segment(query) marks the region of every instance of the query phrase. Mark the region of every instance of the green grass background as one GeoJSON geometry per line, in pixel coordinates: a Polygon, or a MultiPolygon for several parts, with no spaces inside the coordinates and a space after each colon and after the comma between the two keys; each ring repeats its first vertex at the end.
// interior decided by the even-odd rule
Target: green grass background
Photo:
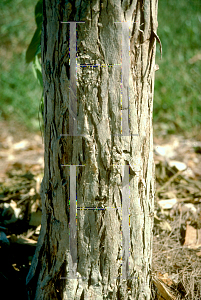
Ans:
{"type": "Polygon", "coordinates": [[[41,95],[41,89],[33,74],[31,63],[28,66],[25,62],[25,52],[30,42],[36,27],[35,25],[34,10],[37,1],[26,0],[1,0],[0,5],[0,68],[1,72],[0,75],[0,117],[7,120],[14,119],[19,122],[25,124],[29,130],[38,130],[39,128],[38,113],[41,95]]]}
{"type": "MultiPolygon", "coordinates": [[[[161,40],[163,48],[163,57],[160,61],[160,56],[159,45],[157,45],[157,53],[156,62],[160,68],[156,73],[154,101],[154,124],[166,124],[166,130],[168,134],[177,131],[192,131],[196,128],[200,127],[201,121],[201,0],[159,0],[158,27],[158,34],[161,40]],[[190,64],[192,58],[197,55],[197,60],[190,64]]],[[[33,74],[31,65],[25,64],[25,53],[33,35],[35,29],[34,12],[35,5],[38,1],[24,0],[1,0],[0,5],[0,112],[0,119],[14,119],[26,125],[28,129],[39,130],[38,113],[41,95],[41,89],[36,80],[33,74]]]]}
{"type": "Polygon", "coordinates": [[[154,124],[162,122],[167,124],[169,133],[176,131],[191,131],[196,127],[200,127],[201,122],[201,0],[159,0],[158,21],[158,34],[161,40],[163,47],[163,57],[160,62],[160,56],[159,47],[157,44],[157,57],[156,61],[159,65],[160,69],[156,72],[155,81],[154,114],[154,124]],[[196,60],[193,64],[189,60],[197,55],[199,55],[200,59],[196,60]]]}

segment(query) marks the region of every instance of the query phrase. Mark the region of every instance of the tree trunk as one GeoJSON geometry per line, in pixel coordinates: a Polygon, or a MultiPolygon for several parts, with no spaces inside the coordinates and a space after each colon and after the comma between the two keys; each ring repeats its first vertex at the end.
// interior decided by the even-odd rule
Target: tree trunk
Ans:
{"type": "Polygon", "coordinates": [[[150,299],[153,215],[154,205],[154,175],[152,117],[154,84],[157,19],[157,0],[148,0],[122,1],[118,0],[100,1],[61,1],[43,0],[43,28],[41,46],[44,89],[44,121],[45,165],[44,176],[41,188],[42,206],[42,225],[37,247],[27,279],[29,299],[83,299],[150,299]],[[77,40],[77,51],[75,47],[77,40]]]}

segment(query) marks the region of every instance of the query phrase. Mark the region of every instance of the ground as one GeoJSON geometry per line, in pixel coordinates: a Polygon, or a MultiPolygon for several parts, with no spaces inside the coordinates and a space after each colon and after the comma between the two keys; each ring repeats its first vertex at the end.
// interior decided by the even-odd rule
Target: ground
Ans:
{"type": "MultiPolygon", "coordinates": [[[[189,135],[183,136],[174,135],[170,136],[165,135],[162,129],[155,128],[154,149],[154,154],[156,169],[156,189],[153,246],[152,284],[153,292],[152,299],[201,299],[201,195],[201,137],[199,131],[193,138],[189,135]]],[[[26,293],[25,280],[35,249],[40,229],[41,207],[40,192],[40,183],[43,176],[43,141],[40,133],[29,133],[25,127],[14,122],[0,121],[0,270],[1,294],[6,293],[6,300],[19,295],[22,300],[27,298],[26,293]]]]}

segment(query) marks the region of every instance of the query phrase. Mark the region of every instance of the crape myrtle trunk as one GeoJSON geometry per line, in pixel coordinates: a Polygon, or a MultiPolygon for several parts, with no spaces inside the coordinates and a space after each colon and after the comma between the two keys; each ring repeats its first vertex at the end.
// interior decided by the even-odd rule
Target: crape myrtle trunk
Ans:
{"type": "Polygon", "coordinates": [[[118,0],[100,1],[63,1],[43,0],[43,25],[41,46],[44,89],[44,127],[45,165],[43,182],[41,186],[42,208],[42,225],[37,247],[27,279],[29,299],[45,300],[54,299],[150,299],[153,215],[154,203],[154,176],[152,119],[154,84],[157,19],[157,0],[146,0],[122,1],[118,0]],[[77,245],[70,244],[70,191],[72,175],[70,166],[77,166],[76,170],[77,216],[77,228],[71,231],[77,238],[77,245]],[[123,191],[127,191],[127,200],[130,216],[124,228],[122,215],[123,191]],[[76,258],[78,279],[70,279],[70,261],[75,261],[76,258]],[[69,21],[76,22],[76,35],[70,35],[70,26],[69,21]],[[77,55],[76,75],[73,75],[73,60],[68,58],[77,55]],[[77,136],[68,133],[77,119],[77,136]],[[125,54],[130,46],[129,63],[125,64],[125,54]],[[124,247],[129,238],[130,259],[124,247]],[[122,277],[123,262],[126,267],[127,278],[122,277]],[[128,120],[129,135],[127,134],[125,120],[128,120]],[[126,178],[129,173],[129,187],[126,178]],[[72,47],[77,41],[77,49],[72,47]],[[71,103],[75,100],[76,106],[71,103]]]}

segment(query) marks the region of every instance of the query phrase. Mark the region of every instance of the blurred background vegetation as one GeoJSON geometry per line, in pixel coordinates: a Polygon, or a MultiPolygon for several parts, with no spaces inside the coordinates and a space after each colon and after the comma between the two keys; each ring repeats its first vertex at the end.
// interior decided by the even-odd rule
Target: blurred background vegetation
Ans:
{"type": "Polygon", "coordinates": [[[34,11],[37,0],[1,0],[0,5],[0,67],[1,71],[0,78],[0,119],[4,119],[8,120],[13,119],[25,125],[30,130],[39,130],[39,125],[38,114],[41,95],[41,89],[32,71],[32,64],[25,64],[25,53],[36,28],[35,22],[34,11]]]}
{"type": "Polygon", "coordinates": [[[195,129],[199,130],[201,123],[201,0],[159,0],[158,21],[158,34],[162,42],[163,48],[163,57],[160,62],[160,57],[159,46],[157,46],[157,55],[156,61],[160,68],[156,73],[155,80],[154,115],[154,124],[163,123],[166,127],[168,133],[183,131],[189,131],[193,133],[195,129]]]}
{"type": "MultiPolygon", "coordinates": [[[[159,45],[157,45],[157,51],[156,62],[160,68],[156,73],[154,101],[154,125],[159,124],[165,133],[184,132],[188,131],[192,132],[201,125],[201,0],[159,0],[158,27],[158,34],[161,40],[163,48],[163,57],[160,61],[160,54],[159,45]]],[[[27,65],[25,62],[25,53],[36,28],[34,16],[34,9],[37,1],[26,0],[1,0],[0,5],[0,67],[1,71],[0,86],[0,120],[15,120],[24,124],[30,130],[39,130],[38,114],[41,96],[41,88],[33,74],[31,64],[27,65]]]]}

